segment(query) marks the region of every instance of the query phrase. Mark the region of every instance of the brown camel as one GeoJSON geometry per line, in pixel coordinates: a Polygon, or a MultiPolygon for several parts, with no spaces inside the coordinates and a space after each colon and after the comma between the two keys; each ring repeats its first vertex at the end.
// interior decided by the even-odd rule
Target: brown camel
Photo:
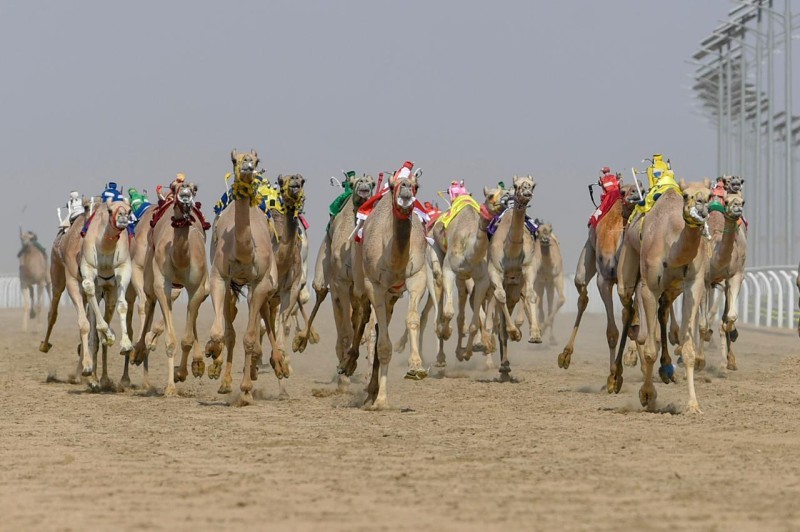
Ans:
{"type": "Polygon", "coordinates": [[[501,363],[500,368],[501,380],[506,381],[510,380],[510,364],[508,354],[508,339],[518,342],[521,338],[521,334],[511,316],[518,301],[528,306],[526,313],[531,316],[531,337],[534,343],[541,343],[541,335],[534,307],[536,300],[534,289],[535,275],[539,268],[537,262],[538,258],[534,252],[534,243],[533,238],[525,226],[525,212],[533,195],[535,184],[532,176],[522,177],[513,176],[514,194],[513,205],[500,221],[490,243],[488,253],[488,271],[495,297],[489,301],[486,317],[488,330],[494,330],[493,323],[496,305],[500,307],[496,313],[499,318],[498,332],[501,363]],[[521,298],[522,291],[535,297],[521,298]]]}
{"type": "Polygon", "coordinates": [[[175,382],[184,382],[188,374],[187,365],[189,351],[193,352],[192,372],[195,377],[202,377],[205,367],[197,338],[196,321],[200,305],[208,295],[208,270],[205,252],[205,230],[202,219],[195,212],[198,208],[195,203],[197,188],[195,183],[175,182],[172,187],[173,202],[171,219],[165,212],[156,222],[150,233],[145,262],[144,281],[146,297],[146,316],[133,357],[135,364],[145,360],[149,351],[145,336],[152,323],[156,300],[163,312],[166,330],[166,350],[168,358],[168,374],[165,396],[176,395],[175,382]],[[184,336],[181,341],[182,358],[176,374],[174,366],[174,355],[176,347],[176,336],[172,310],[173,296],[172,290],[176,288],[185,288],[188,294],[188,301],[184,336]]]}
{"type": "Polygon", "coordinates": [[[387,381],[392,352],[392,345],[388,331],[395,304],[405,290],[409,293],[408,310],[406,322],[411,344],[411,354],[406,378],[419,379],[427,377],[419,352],[419,305],[427,287],[426,243],[422,222],[412,213],[418,184],[417,175],[391,177],[388,192],[378,201],[363,226],[363,242],[354,246],[353,262],[355,321],[359,324],[347,357],[338,371],[350,377],[356,369],[359,345],[370,313],[370,306],[376,312],[377,326],[377,356],[373,359],[372,374],[368,388],[367,407],[374,409],[387,408],[387,381]]]}
{"type": "Polygon", "coordinates": [[[613,288],[617,281],[617,268],[620,249],[626,224],[635,204],[639,198],[634,185],[625,185],[620,187],[620,199],[613,204],[605,216],[598,222],[596,227],[589,225],[588,236],[578,260],[574,280],[575,286],[578,292],[578,308],[576,318],[571,335],[565,347],[558,357],[558,366],[566,370],[569,366],[574,349],[574,345],[583,315],[588,305],[588,285],[596,274],[598,290],[605,307],[607,322],[606,332],[610,361],[610,368],[614,368],[615,348],[619,339],[619,331],[616,324],[613,307],[613,288]]]}
{"type": "Polygon", "coordinates": [[[114,388],[107,375],[107,348],[114,344],[116,337],[109,324],[115,309],[120,317],[120,348],[123,353],[130,351],[133,347],[128,333],[126,321],[127,305],[125,297],[131,274],[131,266],[127,228],[130,221],[131,210],[127,200],[114,202],[109,199],[95,210],[85,231],[80,257],[80,267],[81,287],[88,303],[89,311],[88,317],[81,306],[78,310],[78,322],[82,343],[82,375],[91,377],[88,385],[94,390],[114,388]],[[97,376],[97,340],[102,344],[102,375],[98,385],[97,376]],[[97,333],[92,332],[91,350],[89,345],[90,325],[97,333]],[[100,299],[105,300],[105,311],[101,311],[99,304],[100,299]],[[90,351],[93,361],[88,361],[90,351]]]}
{"type": "Polygon", "coordinates": [[[538,301],[536,308],[539,321],[542,325],[542,335],[549,331],[549,340],[551,345],[555,345],[556,341],[553,331],[553,323],[556,314],[565,302],[563,264],[559,241],[553,232],[551,223],[541,223],[538,229],[534,252],[539,256],[539,270],[536,274],[534,288],[538,301]],[[547,314],[545,314],[545,298],[547,302],[547,314]],[[558,295],[554,303],[554,294],[558,295]]]}
{"type": "MultiPolygon", "coordinates": [[[[723,315],[720,325],[720,340],[722,348],[723,363],[730,370],[736,370],[737,366],[731,344],[739,337],[734,323],[738,317],[738,295],[744,276],[744,266],[746,258],[746,234],[743,226],[740,222],[743,212],[744,201],[740,193],[727,193],[723,212],[712,207],[707,222],[711,237],[711,242],[707,243],[708,253],[702,254],[705,261],[705,289],[707,295],[714,296],[713,286],[722,285],[725,297],[723,315]]],[[[702,354],[704,332],[713,304],[712,297],[706,297],[704,302],[700,317],[700,327],[701,339],[698,352],[702,354]]]]}
{"type": "Polygon", "coordinates": [[[44,291],[51,293],[51,282],[46,251],[38,241],[37,235],[30,231],[23,232],[20,226],[20,233],[21,249],[18,254],[19,262],[19,277],[23,300],[23,331],[28,332],[28,319],[34,319],[42,313],[44,291]],[[34,298],[34,288],[36,293],[34,298]]]}
{"type": "MultiPolygon", "coordinates": [[[[81,235],[83,225],[95,206],[99,205],[95,198],[82,200],[84,212],[70,217],[69,225],[61,227],[53,242],[50,257],[50,275],[52,282],[52,295],[48,317],[48,324],[44,340],[40,343],[39,351],[47,353],[53,346],[49,341],[58,316],[58,307],[65,288],[76,310],[81,306],[85,309],[86,301],[81,289],[80,258],[83,241],[81,235]]],[[[81,373],[80,368],[75,378],[76,382],[81,373]]]]}
{"type": "MultiPolygon", "coordinates": [[[[273,257],[277,272],[277,289],[269,300],[271,310],[270,315],[273,322],[269,325],[274,333],[278,345],[284,346],[289,330],[291,317],[298,308],[300,290],[302,286],[302,242],[301,238],[302,226],[299,218],[305,205],[304,177],[300,174],[284,176],[278,175],[277,182],[280,195],[281,206],[270,206],[269,213],[274,229],[272,236],[273,257]]],[[[283,379],[279,379],[280,392],[282,396],[287,396],[283,379]]],[[[285,363],[291,373],[291,365],[288,352],[285,358],[285,363]]]]}
{"type": "Polygon", "coordinates": [[[437,356],[437,365],[444,368],[446,361],[442,343],[452,335],[450,323],[455,313],[455,303],[458,302],[457,326],[458,330],[458,341],[456,356],[458,360],[468,360],[472,357],[474,337],[480,331],[483,345],[491,344],[490,335],[482,326],[480,312],[490,288],[486,255],[489,245],[487,229],[492,219],[501,213],[504,207],[500,200],[504,190],[499,188],[490,189],[486,186],[483,191],[485,199],[481,206],[469,196],[460,196],[454,200],[454,205],[439,217],[432,230],[434,244],[433,249],[441,266],[442,284],[441,297],[437,327],[439,339],[439,352],[437,356]],[[473,313],[465,348],[463,341],[467,335],[465,329],[465,310],[468,298],[467,280],[473,280],[472,295],[473,313]],[[445,227],[444,221],[452,209],[457,209],[454,216],[445,227]]]}
{"type": "MultiPolygon", "coordinates": [[[[356,224],[356,213],[363,203],[371,197],[375,183],[372,175],[350,176],[350,187],[353,193],[330,222],[324,239],[320,248],[320,254],[323,260],[318,259],[314,285],[317,299],[317,303],[312,311],[312,320],[327,291],[330,290],[334,318],[337,336],[335,347],[338,367],[343,367],[347,352],[352,345],[357,323],[353,323],[354,318],[353,299],[354,284],[353,271],[352,234],[356,224]]],[[[344,389],[349,385],[349,377],[344,374],[339,374],[339,386],[344,389]]]]}
{"type": "MultiPolygon", "coordinates": [[[[211,255],[210,292],[215,314],[215,318],[205,350],[207,357],[214,357],[208,368],[208,378],[218,378],[221,373],[223,344],[227,352],[225,372],[218,392],[222,394],[231,392],[231,370],[235,337],[233,323],[236,313],[236,301],[243,287],[248,286],[248,324],[243,340],[245,357],[241,387],[243,404],[252,402],[252,381],[257,379],[257,362],[261,356],[260,321],[266,315],[265,323],[272,323],[268,301],[277,289],[277,270],[273,254],[271,239],[272,231],[268,219],[258,207],[260,200],[257,190],[256,170],[259,160],[255,151],[240,154],[233,150],[230,155],[234,168],[234,181],[231,191],[233,206],[222,211],[216,220],[212,230],[211,255]]],[[[279,379],[289,377],[289,368],[285,361],[283,345],[277,343],[273,329],[266,327],[272,350],[270,363],[279,379]]]]}
{"type": "Polygon", "coordinates": [[[639,391],[640,403],[651,411],[655,406],[657,393],[652,381],[653,365],[657,357],[656,342],[656,324],[660,325],[661,365],[659,375],[667,383],[672,377],[667,370],[671,363],[667,348],[667,320],[673,301],[683,293],[683,303],[679,339],[679,347],[684,360],[689,394],[688,412],[700,413],[694,385],[695,354],[694,335],[699,308],[704,295],[705,262],[697,257],[701,244],[703,228],[708,215],[709,180],[704,183],[681,183],[681,188],[667,188],[649,212],[632,221],[625,234],[618,267],[618,290],[623,306],[623,338],[608,381],[608,390],[618,392],[622,383],[622,371],[621,356],[633,316],[634,292],[644,312],[646,330],[632,331],[638,342],[644,342],[643,357],[644,382],[639,391]]]}

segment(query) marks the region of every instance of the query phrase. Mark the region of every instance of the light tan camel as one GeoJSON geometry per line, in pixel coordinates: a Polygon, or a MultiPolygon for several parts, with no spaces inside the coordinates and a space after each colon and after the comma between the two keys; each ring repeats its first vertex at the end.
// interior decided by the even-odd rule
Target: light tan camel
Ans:
{"type": "Polygon", "coordinates": [[[51,293],[51,282],[46,251],[38,241],[37,235],[30,231],[23,232],[20,226],[20,233],[21,249],[18,254],[19,264],[19,277],[23,300],[23,331],[27,333],[29,319],[35,319],[42,314],[44,291],[51,293]]]}
{"type": "MultiPolygon", "coordinates": [[[[277,180],[282,208],[270,208],[269,212],[274,230],[272,236],[273,256],[277,272],[277,289],[269,299],[272,323],[269,325],[275,334],[277,344],[283,346],[289,333],[291,317],[298,308],[300,290],[302,286],[302,278],[301,235],[302,227],[299,217],[303,210],[305,202],[304,177],[299,174],[285,176],[279,175],[277,180]]],[[[279,384],[281,396],[287,396],[284,379],[279,379],[279,384]]],[[[285,363],[291,373],[290,354],[286,353],[285,363]]]]}
{"type": "Polygon", "coordinates": [[[549,340],[551,345],[555,345],[556,341],[553,331],[553,323],[556,314],[565,302],[564,291],[564,284],[563,261],[558,239],[553,232],[551,223],[541,223],[538,228],[537,237],[534,242],[536,254],[539,258],[539,269],[535,277],[534,288],[538,301],[536,307],[542,335],[549,331],[549,340]],[[547,313],[545,313],[545,299],[547,303],[547,313]],[[558,298],[554,300],[554,295],[558,298]]]}
{"type": "MultiPolygon", "coordinates": [[[[243,341],[245,356],[242,381],[240,385],[242,404],[252,403],[252,381],[257,379],[257,363],[261,355],[260,320],[264,317],[267,324],[272,323],[268,301],[277,289],[277,269],[273,255],[271,239],[272,230],[266,216],[258,207],[260,200],[257,190],[259,183],[255,178],[259,160],[255,151],[240,154],[233,150],[230,155],[234,168],[234,181],[231,191],[234,204],[221,212],[212,229],[210,291],[215,317],[205,351],[207,357],[214,357],[208,368],[208,378],[219,378],[222,367],[222,349],[224,344],[227,354],[225,372],[218,393],[225,394],[231,392],[231,370],[235,337],[233,323],[236,313],[236,300],[243,287],[248,286],[248,322],[243,341]]],[[[270,362],[279,379],[289,377],[289,369],[284,357],[283,345],[277,343],[273,329],[266,327],[272,350],[270,362]]]]}
{"type": "MultiPolygon", "coordinates": [[[[58,316],[58,307],[65,288],[78,313],[80,307],[85,310],[86,300],[81,290],[80,258],[82,250],[83,240],[81,236],[81,231],[87,218],[99,203],[95,198],[83,200],[84,212],[72,219],[69,226],[60,229],[53,242],[50,257],[50,275],[52,282],[52,295],[48,317],[48,324],[44,340],[40,343],[39,350],[47,354],[52,347],[50,338],[58,316]]],[[[82,370],[79,360],[79,368],[74,380],[78,383],[82,370]]]]}
{"type": "Polygon", "coordinates": [[[665,369],[672,364],[667,349],[667,320],[672,303],[682,292],[683,300],[679,338],[681,353],[684,359],[689,396],[688,412],[700,413],[694,385],[695,353],[694,336],[698,313],[704,294],[705,262],[697,256],[701,246],[702,230],[708,215],[709,180],[704,183],[681,183],[681,191],[669,187],[665,191],[647,214],[632,221],[626,232],[619,260],[618,277],[618,290],[623,306],[623,337],[608,383],[608,390],[618,392],[622,383],[622,371],[621,356],[633,316],[634,293],[644,311],[646,330],[634,331],[638,342],[644,341],[643,358],[644,382],[639,391],[640,402],[650,410],[654,409],[657,393],[652,381],[653,365],[657,357],[656,326],[660,324],[661,366],[659,373],[663,381],[669,382],[670,376],[665,369]]]}
{"type": "Polygon", "coordinates": [[[127,303],[125,297],[131,274],[131,266],[127,228],[130,221],[131,208],[127,201],[113,202],[109,199],[95,210],[85,231],[80,258],[81,289],[88,303],[89,311],[88,318],[81,305],[78,310],[78,321],[82,344],[82,375],[91,377],[88,385],[94,390],[114,388],[107,375],[107,348],[115,343],[116,336],[109,324],[115,309],[120,319],[120,349],[124,354],[133,348],[126,324],[127,303]],[[102,344],[102,375],[98,385],[97,376],[97,349],[96,340],[102,344]],[[92,333],[91,351],[89,343],[90,324],[94,326],[97,336],[92,333]],[[105,302],[105,312],[101,311],[99,303],[102,298],[105,302]],[[88,362],[90,351],[93,361],[88,362]]]}
{"type": "Polygon", "coordinates": [[[723,364],[730,370],[736,370],[737,366],[731,344],[739,337],[734,323],[738,317],[738,295],[744,276],[744,266],[746,258],[746,233],[740,222],[743,212],[744,201],[741,193],[728,193],[725,198],[724,212],[710,210],[707,224],[713,240],[705,244],[709,252],[702,254],[705,261],[705,289],[708,296],[704,299],[700,317],[700,330],[699,353],[702,353],[704,332],[708,327],[708,320],[713,308],[714,285],[723,285],[725,298],[723,316],[720,326],[720,339],[722,350],[723,364]]]}
{"type": "Polygon", "coordinates": [[[433,249],[441,266],[442,289],[439,303],[439,316],[437,320],[437,335],[439,339],[439,352],[437,356],[437,366],[444,367],[447,362],[442,343],[451,336],[451,321],[455,313],[456,301],[458,305],[457,325],[458,343],[455,354],[458,360],[469,360],[473,352],[473,344],[476,334],[480,331],[483,345],[491,344],[490,333],[481,325],[480,312],[490,288],[490,283],[486,258],[489,245],[487,229],[492,219],[501,213],[504,207],[500,200],[504,189],[484,187],[484,203],[480,206],[473,200],[456,199],[456,204],[467,201],[471,204],[460,209],[446,227],[442,221],[450,211],[443,213],[433,228],[432,235],[434,242],[433,249]],[[473,282],[472,295],[473,312],[466,347],[462,343],[467,336],[465,329],[465,308],[469,298],[467,283],[470,278],[473,282]]]}
{"type": "Polygon", "coordinates": [[[350,377],[356,369],[359,346],[371,308],[375,310],[377,322],[377,356],[373,359],[372,375],[367,390],[367,406],[375,410],[388,407],[387,394],[388,371],[392,353],[392,345],[388,331],[395,304],[405,290],[409,295],[406,323],[411,343],[411,354],[406,378],[419,379],[427,377],[419,352],[419,305],[427,286],[426,243],[422,222],[412,213],[418,184],[416,175],[408,177],[393,177],[389,184],[390,190],[378,201],[363,226],[363,242],[353,246],[354,303],[358,326],[347,357],[338,370],[350,377]]]}
{"type": "Polygon", "coordinates": [[[511,316],[518,301],[528,306],[527,314],[531,316],[531,337],[534,343],[541,343],[541,335],[534,307],[536,300],[534,289],[535,276],[538,271],[538,258],[534,252],[534,243],[533,238],[525,226],[525,212],[533,195],[535,184],[532,176],[522,177],[513,176],[514,193],[513,206],[501,219],[489,245],[488,256],[488,272],[494,293],[494,298],[490,300],[486,313],[487,329],[494,330],[495,308],[500,307],[496,313],[499,320],[498,332],[501,362],[500,367],[501,380],[506,381],[510,380],[510,364],[508,354],[508,339],[518,342],[521,338],[521,333],[511,316]],[[522,291],[535,297],[521,298],[522,291]]]}
{"type": "MultiPolygon", "coordinates": [[[[320,249],[323,261],[318,260],[314,284],[318,303],[312,311],[312,319],[325,296],[325,292],[330,291],[337,337],[335,347],[337,358],[337,367],[343,367],[348,350],[352,347],[356,326],[353,305],[354,290],[352,246],[361,244],[354,244],[352,236],[356,223],[356,214],[360,206],[371,197],[375,183],[372,175],[350,176],[350,188],[354,192],[330,222],[320,249]]],[[[338,380],[339,387],[345,389],[349,384],[349,377],[342,373],[338,380]]]]}
{"type": "Polygon", "coordinates": [[[619,331],[614,314],[613,303],[613,288],[617,281],[617,268],[620,249],[626,224],[636,202],[639,198],[634,185],[625,185],[620,187],[620,200],[615,202],[606,214],[601,218],[596,227],[589,225],[588,236],[578,260],[574,279],[574,283],[578,293],[578,310],[571,335],[566,345],[558,357],[558,366],[566,370],[569,366],[574,349],[574,345],[583,315],[588,305],[588,287],[593,277],[597,274],[597,287],[605,308],[607,321],[606,334],[609,353],[609,367],[613,369],[616,355],[615,350],[619,337],[619,331]]]}
{"type": "Polygon", "coordinates": [[[209,293],[208,269],[205,251],[205,229],[203,223],[195,211],[196,184],[183,181],[172,184],[172,217],[168,217],[166,211],[158,220],[150,233],[145,264],[144,278],[146,297],[146,319],[134,351],[133,362],[138,363],[146,359],[149,349],[145,336],[151,325],[157,300],[164,317],[166,332],[166,350],[168,358],[168,371],[164,396],[172,396],[176,393],[175,382],[184,382],[188,374],[187,364],[189,352],[193,353],[192,372],[195,377],[201,378],[206,368],[199,345],[196,324],[199,308],[209,293]],[[180,346],[182,353],[180,366],[175,372],[174,359],[176,340],[172,304],[174,300],[172,291],[177,288],[185,288],[188,295],[185,330],[180,346]]]}

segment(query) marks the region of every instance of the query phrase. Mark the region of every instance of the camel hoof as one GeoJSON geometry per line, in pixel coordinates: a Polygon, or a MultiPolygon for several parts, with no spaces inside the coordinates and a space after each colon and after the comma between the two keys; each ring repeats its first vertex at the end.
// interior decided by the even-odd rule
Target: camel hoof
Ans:
{"type": "Polygon", "coordinates": [[[618,394],[621,389],[624,380],[622,374],[618,375],[613,373],[608,376],[607,382],[607,394],[618,394]]]}
{"type": "Polygon", "coordinates": [[[124,377],[120,380],[119,384],[119,388],[122,390],[128,389],[131,385],[131,381],[128,377],[124,377]]]}
{"type": "Polygon", "coordinates": [[[694,367],[696,371],[702,371],[705,367],[706,363],[704,358],[696,358],[694,363],[694,367]]]}
{"type": "Polygon", "coordinates": [[[318,344],[320,341],[320,337],[318,333],[316,331],[312,330],[309,336],[309,337],[308,341],[312,344],[318,344]]]}
{"type": "Polygon", "coordinates": [[[738,367],[734,358],[731,356],[727,362],[726,368],[729,370],[733,371],[737,371],[738,367]]]}
{"type": "Polygon", "coordinates": [[[92,393],[99,393],[101,390],[100,384],[98,382],[94,381],[89,381],[88,384],[89,391],[92,393]]]}
{"type": "Polygon", "coordinates": [[[628,349],[623,357],[623,364],[628,367],[635,367],[638,362],[638,355],[635,349],[628,349]]]}
{"type": "MultiPolygon", "coordinates": [[[[704,342],[711,342],[711,341],[713,337],[713,332],[711,329],[701,330],[700,335],[701,337],[704,342]]],[[[670,342],[672,343],[672,337],[670,334],[670,342]]],[[[675,343],[674,343],[671,345],[675,345],[675,343]]]]}
{"type": "Polygon", "coordinates": [[[221,374],[222,368],[222,364],[221,360],[214,360],[208,367],[208,375],[209,379],[214,380],[219,378],[221,374]]]}
{"type": "MultiPolygon", "coordinates": [[[[281,351],[279,351],[270,358],[270,363],[277,378],[289,378],[291,371],[288,361],[281,351]]],[[[252,379],[252,374],[254,367],[251,367],[251,377],[252,379]]],[[[257,374],[257,367],[256,372],[257,374]]]]}
{"type": "Polygon", "coordinates": [[[302,353],[306,348],[308,341],[307,337],[302,333],[298,333],[294,338],[292,345],[293,352],[298,352],[302,353]]]}
{"type": "Polygon", "coordinates": [[[185,382],[187,376],[187,372],[181,371],[180,367],[174,367],[174,381],[175,383],[180,382],[185,382]]]}
{"type": "Polygon", "coordinates": [[[650,382],[648,387],[647,383],[640,388],[639,393],[640,404],[645,407],[649,410],[653,410],[656,402],[657,394],[655,387],[650,382]]]}
{"type": "Polygon", "coordinates": [[[697,401],[690,401],[687,406],[686,414],[700,414],[704,413],[701,410],[697,401]]]}
{"type": "Polygon", "coordinates": [[[105,391],[112,392],[116,392],[116,388],[113,382],[107,377],[105,377],[100,379],[100,390],[105,391]]]}
{"type": "Polygon", "coordinates": [[[570,365],[571,359],[572,350],[565,349],[558,357],[558,366],[563,369],[568,369],[570,365]]]}
{"type": "MultiPolygon", "coordinates": [[[[514,327],[507,329],[507,333],[511,341],[518,342],[521,340],[522,336],[521,332],[518,328],[514,327]]],[[[539,344],[541,341],[541,339],[539,339],[539,344]]]]}
{"type": "Polygon", "coordinates": [[[729,338],[731,342],[736,342],[736,339],[737,341],[739,335],[738,331],[734,326],[732,330],[727,333],[729,338]]]}
{"type": "MultiPolygon", "coordinates": [[[[258,379],[258,365],[254,363],[251,363],[249,370],[250,374],[250,379],[254,381],[258,379]]],[[[278,374],[276,370],[276,375],[278,374]]]]}
{"type": "Polygon", "coordinates": [[[342,374],[350,378],[354,373],[357,367],[357,353],[355,357],[349,353],[343,363],[338,369],[339,374],[342,374]]]}
{"type": "Polygon", "coordinates": [[[671,382],[675,383],[674,370],[674,366],[671,364],[659,367],[658,371],[659,375],[664,383],[668,384],[671,382]]]}
{"type": "Polygon", "coordinates": [[[222,382],[220,386],[217,392],[217,393],[221,395],[225,395],[231,393],[232,389],[230,383],[226,383],[222,382]]]}
{"type": "Polygon", "coordinates": [[[93,367],[94,366],[90,365],[88,366],[83,368],[82,371],[82,376],[86,377],[90,377],[93,373],[93,367]]]}
{"type": "Polygon", "coordinates": [[[40,352],[47,353],[52,348],[52,344],[48,342],[42,341],[40,344],[39,348],[40,352]]]}
{"type": "Polygon", "coordinates": [[[201,359],[199,360],[193,360],[192,365],[192,373],[195,378],[201,378],[205,372],[205,362],[201,359]]]}
{"type": "Polygon", "coordinates": [[[465,352],[467,351],[463,348],[457,348],[455,352],[455,355],[458,361],[463,361],[468,359],[465,356],[465,352]]]}
{"type": "Polygon", "coordinates": [[[428,371],[424,369],[411,369],[407,371],[407,372],[404,378],[411,380],[422,380],[428,377],[428,371]]]}

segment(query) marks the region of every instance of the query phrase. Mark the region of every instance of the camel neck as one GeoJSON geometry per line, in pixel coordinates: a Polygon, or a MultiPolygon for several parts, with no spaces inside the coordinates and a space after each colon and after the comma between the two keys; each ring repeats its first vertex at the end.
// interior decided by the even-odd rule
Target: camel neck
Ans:
{"type": "Polygon", "coordinates": [[[110,254],[115,251],[121,234],[125,229],[119,229],[115,228],[110,214],[106,212],[102,215],[101,221],[103,222],[103,231],[99,241],[96,242],[95,245],[99,252],[103,254],[110,254]]]}
{"type": "MultiPolygon", "coordinates": [[[[173,227],[173,240],[171,249],[172,261],[173,265],[179,269],[184,269],[189,267],[190,263],[189,240],[189,233],[192,227],[192,223],[178,227],[173,227]]],[[[182,219],[185,215],[176,201],[173,211],[173,217],[177,220],[182,219]]]]}
{"type": "Polygon", "coordinates": [[[515,208],[513,210],[511,223],[505,243],[505,255],[508,257],[513,257],[522,253],[523,247],[523,240],[525,228],[524,226],[525,220],[525,209],[515,208]]]}
{"type": "Polygon", "coordinates": [[[724,222],[721,239],[717,243],[711,258],[711,265],[713,270],[719,270],[725,268],[730,264],[735,246],[738,229],[738,220],[725,217],[724,222]]]}
{"type": "Polygon", "coordinates": [[[391,241],[391,271],[405,270],[409,259],[411,227],[413,215],[406,219],[401,219],[396,216],[392,216],[393,234],[391,241]]]}
{"type": "Polygon", "coordinates": [[[487,254],[489,244],[489,240],[487,230],[491,220],[488,220],[478,213],[476,213],[478,217],[478,229],[475,240],[475,245],[466,249],[465,252],[468,263],[474,264],[482,260],[487,254]]]}
{"type": "Polygon", "coordinates": [[[235,234],[234,243],[234,257],[237,262],[248,264],[254,261],[254,246],[251,229],[250,220],[250,212],[251,208],[249,198],[238,198],[234,202],[234,230],[235,234]]]}
{"type": "Polygon", "coordinates": [[[285,272],[291,267],[294,256],[293,252],[295,248],[294,244],[298,238],[299,228],[299,219],[296,215],[295,209],[287,206],[284,214],[276,214],[273,210],[273,217],[280,226],[279,235],[279,243],[276,261],[280,272],[285,272]]]}
{"type": "Polygon", "coordinates": [[[679,267],[687,265],[693,261],[697,254],[701,239],[702,227],[685,224],[676,242],[671,246],[668,258],[668,263],[670,267],[679,267]]]}

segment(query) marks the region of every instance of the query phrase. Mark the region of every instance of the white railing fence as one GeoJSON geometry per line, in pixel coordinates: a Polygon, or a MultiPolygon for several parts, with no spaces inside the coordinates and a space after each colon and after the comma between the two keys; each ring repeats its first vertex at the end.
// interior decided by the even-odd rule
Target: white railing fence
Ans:
{"type": "MultiPolygon", "coordinates": [[[[798,305],[798,294],[796,286],[797,266],[774,266],[771,267],[747,268],[739,298],[739,318],[740,322],[758,326],[792,328],[796,325],[800,312],[798,305]]],[[[11,274],[0,275],[0,308],[22,308],[22,298],[18,276],[11,274]]],[[[561,311],[568,312],[576,312],[578,295],[574,285],[574,273],[566,273],[564,280],[565,304],[561,311]]],[[[586,313],[601,313],[605,312],[596,284],[596,278],[589,285],[589,302],[586,313]]],[[[619,315],[620,305],[614,286],[614,305],[616,314],[619,315]]],[[[60,305],[71,305],[68,294],[64,293],[61,299],[60,305]]],[[[47,293],[44,298],[46,307],[50,306],[47,293]]],[[[679,312],[679,303],[675,310],[679,312]]],[[[183,293],[181,300],[186,299],[183,293]]]]}

